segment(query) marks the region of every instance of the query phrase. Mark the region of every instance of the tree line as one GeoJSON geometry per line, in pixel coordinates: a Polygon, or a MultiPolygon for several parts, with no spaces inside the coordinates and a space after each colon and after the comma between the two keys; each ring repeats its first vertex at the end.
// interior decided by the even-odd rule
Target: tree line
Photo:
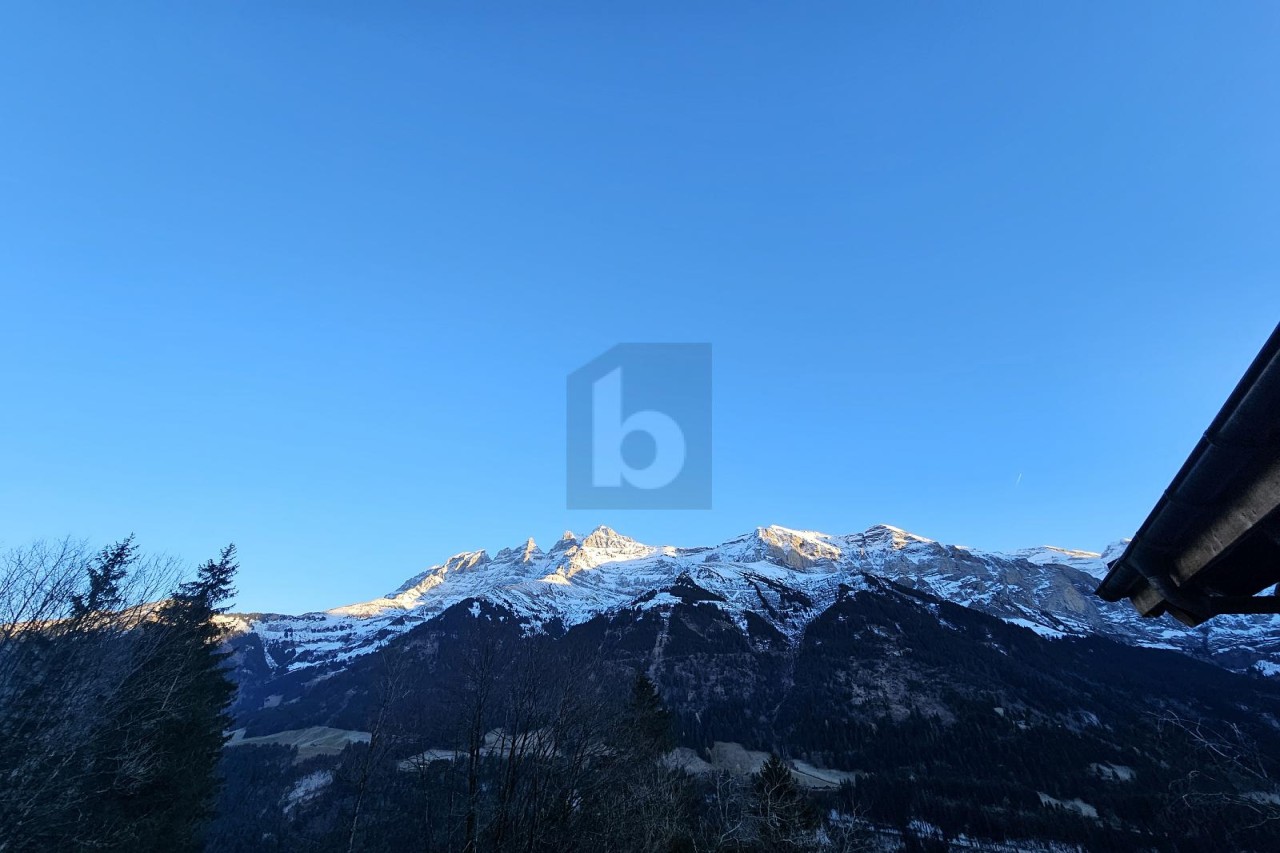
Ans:
{"type": "Polygon", "coordinates": [[[226,712],[235,687],[226,674],[219,617],[234,594],[233,581],[237,568],[235,547],[229,545],[184,581],[177,561],[144,557],[131,537],[95,552],[71,541],[36,544],[0,553],[0,851],[73,850],[190,851],[204,849],[204,829],[213,812],[217,791],[216,769],[230,722],[226,712]]]}

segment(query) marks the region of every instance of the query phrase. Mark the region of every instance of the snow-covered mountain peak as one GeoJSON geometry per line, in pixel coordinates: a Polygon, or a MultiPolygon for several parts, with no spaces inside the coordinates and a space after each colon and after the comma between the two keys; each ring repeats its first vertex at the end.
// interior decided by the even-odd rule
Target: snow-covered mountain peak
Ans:
{"type": "Polygon", "coordinates": [[[763,558],[796,569],[810,568],[823,561],[835,561],[841,559],[842,551],[829,535],[814,531],[797,530],[775,525],[757,528],[755,536],[763,547],[763,558]]]}
{"type": "Polygon", "coordinates": [[[790,528],[775,524],[763,527],[729,540],[711,550],[705,561],[757,562],[766,561],[794,569],[806,569],[821,564],[865,557],[868,551],[877,552],[897,551],[914,546],[940,547],[932,540],[890,525],[875,525],[860,533],[836,536],[816,531],[790,528]]]}
{"type": "Polygon", "coordinates": [[[604,525],[600,525],[582,540],[582,547],[604,550],[625,550],[637,547],[643,548],[647,546],[604,525]]]}
{"type": "Polygon", "coordinates": [[[444,570],[456,572],[467,571],[484,565],[489,562],[489,556],[484,549],[476,551],[464,552],[452,556],[444,563],[444,570]]]}
{"type": "Polygon", "coordinates": [[[821,560],[838,560],[842,552],[831,536],[819,532],[798,530],[771,524],[730,539],[711,549],[683,549],[682,553],[700,555],[704,563],[750,563],[769,562],[793,568],[808,568],[821,560]]]}
{"type": "Polygon", "coordinates": [[[1100,580],[1107,572],[1106,560],[1101,554],[1090,551],[1069,549],[1057,546],[1048,545],[1014,551],[1011,555],[1022,558],[1038,566],[1058,565],[1072,567],[1100,580]]]}
{"type": "Polygon", "coordinates": [[[429,578],[448,574],[468,571],[490,563],[490,558],[485,550],[456,553],[450,557],[442,564],[433,565],[425,571],[408,579],[386,598],[393,598],[410,591],[419,586],[429,578]]]}
{"type": "Polygon", "coordinates": [[[522,546],[501,549],[493,558],[494,563],[515,563],[528,564],[541,559],[545,555],[530,536],[522,546]]]}
{"type": "Polygon", "coordinates": [[[1100,553],[1090,551],[1069,549],[1057,546],[1047,545],[1017,550],[1012,553],[1039,565],[1052,564],[1070,564],[1074,561],[1096,561],[1100,559],[1100,553]]]}
{"type": "Polygon", "coordinates": [[[1119,558],[1129,546],[1131,539],[1125,538],[1111,543],[1101,552],[1100,559],[1105,563],[1110,564],[1119,558]]]}
{"type": "Polygon", "coordinates": [[[830,542],[833,537],[823,532],[789,528],[781,525],[773,524],[766,527],[758,527],[755,532],[756,537],[768,540],[780,537],[815,542],[830,542]]]}
{"type": "Polygon", "coordinates": [[[563,550],[562,556],[568,563],[556,567],[557,572],[566,576],[571,576],[579,572],[596,568],[605,564],[637,559],[653,555],[661,549],[646,545],[621,534],[606,526],[601,525],[580,541],[563,550]]]}
{"type": "Polygon", "coordinates": [[[887,524],[875,524],[859,534],[853,534],[845,539],[857,542],[860,548],[872,548],[881,547],[899,550],[915,544],[935,544],[934,540],[915,534],[898,527],[887,524]]]}

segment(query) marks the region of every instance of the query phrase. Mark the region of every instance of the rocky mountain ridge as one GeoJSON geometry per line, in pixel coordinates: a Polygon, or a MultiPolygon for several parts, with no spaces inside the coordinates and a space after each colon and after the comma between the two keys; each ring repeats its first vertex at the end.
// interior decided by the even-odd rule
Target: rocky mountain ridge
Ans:
{"type": "Polygon", "coordinates": [[[1099,635],[1131,645],[1176,650],[1238,671],[1280,672],[1280,617],[1222,617],[1193,630],[1169,619],[1143,620],[1126,603],[1108,604],[1092,595],[1095,586],[1124,545],[1116,542],[1101,554],[1046,546],[1005,553],[945,544],[884,524],[858,533],[835,535],[772,525],[706,548],[646,545],[602,525],[583,538],[567,532],[545,552],[532,539],[491,555],[482,550],[458,554],[414,576],[384,596],[322,612],[298,615],[244,614],[230,617],[238,630],[257,634],[273,672],[340,666],[463,601],[486,602],[519,620],[526,633],[558,633],[600,615],[628,608],[644,610],[682,601],[705,601],[724,611],[739,627],[758,617],[792,641],[835,600],[839,589],[862,585],[869,575],[976,609],[1051,638],[1099,635]]]}

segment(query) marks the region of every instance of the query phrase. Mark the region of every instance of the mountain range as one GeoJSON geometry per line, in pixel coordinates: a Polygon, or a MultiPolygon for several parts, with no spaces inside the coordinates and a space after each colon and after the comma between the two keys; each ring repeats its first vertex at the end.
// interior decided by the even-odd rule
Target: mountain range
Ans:
{"type": "Polygon", "coordinates": [[[237,614],[228,617],[237,632],[252,634],[261,645],[267,676],[319,667],[330,671],[380,647],[390,638],[431,620],[465,600],[476,613],[482,601],[519,620],[525,633],[560,634],[595,617],[630,609],[649,610],[680,601],[700,600],[713,604],[744,630],[754,621],[793,642],[836,598],[839,589],[877,578],[986,613],[1049,638],[1100,636],[1132,646],[1173,650],[1231,669],[1271,675],[1280,672],[1280,617],[1225,616],[1193,629],[1169,619],[1142,619],[1127,603],[1107,604],[1092,594],[1109,563],[1122,552],[1126,541],[1115,542],[1099,553],[1046,546],[999,552],[941,543],[889,525],[877,525],[858,533],[836,535],[771,525],[711,546],[689,547],[644,544],[602,525],[583,538],[567,532],[545,551],[531,539],[491,555],[483,550],[456,554],[410,578],[393,591],[367,601],[299,615],[237,614]]]}
{"type": "MultiPolygon", "coordinates": [[[[905,838],[922,825],[951,839],[986,839],[970,849],[1274,849],[1272,824],[1251,824],[1257,809],[1279,801],[1265,767],[1255,774],[1224,760],[1223,744],[1240,744],[1244,756],[1280,755],[1280,679],[1280,634],[1276,617],[1223,617],[1193,629],[1167,619],[1143,620],[1126,604],[1106,604],[1092,593],[1124,542],[1093,552],[1041,547],[1003,553],[940,543],[881,524],[843,536],[769,525],[709,547],[647,545],[602,526],[582,538],[567,532],[545,551],[531,540],[493,554],[477,551],[453,555],[372,600],[299,615],[229,614],[231,664],[239,689],[232,710],[238,743],[291,750],[275,794],[253,787],[274,753],[233,750],[242,799],[223,807],[230,812],[262,811],[261,803],[293,803],[271,817],[319,834],[351,795],[340,779],[365,778],[363,745],[379,744],[388,792],[407,790],[404,769],[453,756],[481,733],[501,744],[508,729],[539,739],[540,729],[520,729],[524,697],[546,691],[545,725],[573,727],[597,718],[583,711],[644,675],[670,714],[674,762],[703,780],[753,772],[770,752],[784,757],[798,783],[847,798],[869,827],[905,838]]],[[[436,824],[405,822],[422,804],[411,798],[378,812],[388,845],[417,844],[436,824]]],[[[453,778],[436,766],[424,779],[453,778]]]]}

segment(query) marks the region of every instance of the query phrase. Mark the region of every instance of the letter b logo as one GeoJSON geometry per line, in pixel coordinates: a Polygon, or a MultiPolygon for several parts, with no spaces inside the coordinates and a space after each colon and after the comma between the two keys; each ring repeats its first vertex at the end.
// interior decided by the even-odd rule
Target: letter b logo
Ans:
{"type": "Polygon", "coordinates": [[[620,344],[569,376],[567,402],[567,500],[570,509],[587,508],[711,508],[711,353],[709,344],[620,344]]]}

